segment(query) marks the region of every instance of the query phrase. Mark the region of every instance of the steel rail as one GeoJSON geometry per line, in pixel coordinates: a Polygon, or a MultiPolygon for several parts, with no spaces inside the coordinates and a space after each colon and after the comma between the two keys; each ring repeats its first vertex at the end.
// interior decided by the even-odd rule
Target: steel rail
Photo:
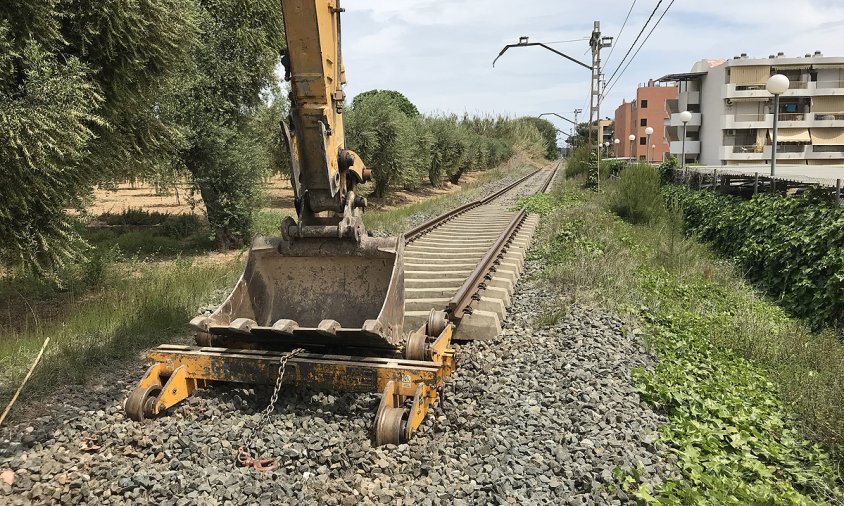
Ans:
{"type": "Polygon", "coordinates": [[[446,309],[449,319],[453,321],[462,319],[465,313],[471,314],[471,302],[476,299],[479,291],[485,287],[485,282],[491,279],[491,275],[495,270],[495,266],[499,261],[500,256],[504,253],[523,223],[527,215],[522,209],[511,221],[505,229],[499,236],[475,268],[452,298],[446,309]]]}
{"type": "Polygon", "coordinates": [[[412,242],[438,227],[470,210],[488,203],[514,188],[540,172],[540,170],[536,170],[505,187],[491,194],[472,202],[465,204],[440,215],[417,226],[404,234],[406,244],[412,242]]]}
{"type": "MultiPolygon", "coordinates": [[[[527,215],[523,208],[511,221],[499,236],[475,268],[449,302],[446,310],[449,320],[454,321],[462,319],[465,314],[471,314],[471,305],[473,301],[479,299],[479,292],[485,288],[486,281],[491,280],[496,267],[521,228],[527,215]]],[[[555,168],[536,193],[545,193],[550,185],[557,171],[555,168]]]]}

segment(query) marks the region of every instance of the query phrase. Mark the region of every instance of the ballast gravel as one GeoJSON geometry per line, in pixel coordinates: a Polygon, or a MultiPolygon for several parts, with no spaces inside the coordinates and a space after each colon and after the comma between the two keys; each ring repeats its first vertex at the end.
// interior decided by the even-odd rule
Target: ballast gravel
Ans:
{"type": "MultiPolygon", "coordinates": [[[[235,464],[235,450],[254,435],[255,425],[269,398],[270,390],[219,386],[201,390],[168,416],[138,424],[126,419],[121,403],[144,371],[142,358],[86,387],[69,387],[55,393],[40,406],[43,416],[0,430],[0,503],[131,504],[152,503],[164,505],[265,503],[346,505],[517,504],[624,504],[634,502],[617,485],[614,469],[638,470],[642,480],[654,485],[667,476],[668,468],[655,441],[661,418],[639,399],[631,380],[630,368],[651,367],[651,360],[636,335],[609,313],[572,305],[563,319],[551,328],[535,328],[535,317],[551,295],[541,284],[526,280],[516,292],[503,335],[491,341],[468,343],[458,348],[458,371],[448,386],[444,406],[434,409],[410,442],[399,446],[373,447],[371,428],[379,396],[284,389],[259,443],[264,452],[278,458],[281,467],[271,472],[250,471],[235,464]]],[[[529,262],[528,272],[540,267],[529,262]]]]}

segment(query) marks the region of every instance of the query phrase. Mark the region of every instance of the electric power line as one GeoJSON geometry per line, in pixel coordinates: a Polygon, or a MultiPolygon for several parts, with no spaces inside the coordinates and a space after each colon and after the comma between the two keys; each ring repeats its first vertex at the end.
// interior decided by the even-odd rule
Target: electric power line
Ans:
{"type": "MultiPolygon", "coordinates": [[[[628,62],[616,80],[611,82],[608,87],[603,94],[604,97],[613,88],[630,65],[635,59],[639,52],[650,37],[651,35],[662,20],[675,1],[676,0],[671,0],[671,1],[653,26],[650,31],[645,38],[642,43],[628,62]]],[[[601,101],[604,99],[601,97],[601,101]]]]}
{"type": "Polygon", "coordinates": [[[609,54],[605,60],[604,64],[605,68],[607,66],[615,48],[618,44],[618,42],[630,17],[631,13],[637,2],[637,0],[633,0],[632,4],[629,10],[621,28],[615,38],[609,54]]]}
{"type": "Polygon", "coordinates": [[[588,37],[585,37],[581,38],[568,40],[554,41],[549,42],[545,42],[543,43],[547,45],[556,44],[568,43],[585,41],[586,40],[590,40],[590,38],[588,37]]]}
{"type": "Polygon", "coordinates": [[[606,82],[611,82],[615,76],[624,64],[631,52],[634,48],[638,42],[644,32],[647,28],[657,11],[661,4],[663,0],[659,0],[653,10],[634,41],[633,42],[625,55],[610,77],[606,82]]]}

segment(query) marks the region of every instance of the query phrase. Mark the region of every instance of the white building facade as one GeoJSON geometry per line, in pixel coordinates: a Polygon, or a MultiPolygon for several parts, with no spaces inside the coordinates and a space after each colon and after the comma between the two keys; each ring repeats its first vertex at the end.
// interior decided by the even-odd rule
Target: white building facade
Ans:
{"type": "Polygon", "coordinates": [[[771,136],[773,125],[773,97],[764,87],[772,74],[785,74],[791,86],[780,98],[778,117],[778,165],[844,165],[844,57],[825,57],[817,52],[798,58],[788,58],[781,54],[763,59],[753,59],[743,55],[730,60],[704,60],[697,63],[689,73],[666,75],[659,80],[679,83],[679,100],[665,102],[670,115],[665,126],[671,153],[679,158],[682,151],[682,124],[678,114],[685,110],[692,112],[692,119],[687,123],[685,147],[687,163],[697,162],[707,165],[754,165],[769,164],[772,151],[771,136]]]}

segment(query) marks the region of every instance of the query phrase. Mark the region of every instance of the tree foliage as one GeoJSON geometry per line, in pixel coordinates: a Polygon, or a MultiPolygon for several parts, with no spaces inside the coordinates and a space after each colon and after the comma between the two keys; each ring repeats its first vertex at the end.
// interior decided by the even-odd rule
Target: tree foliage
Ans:
{"type": "Polygon", "coordinates": [[[155,112],[155,101],[165,79],[176,65],[185,59],[195,33],[193,11],[188,0],[115,0],[105,7],[99,2],[80,0],[12,0],[0,3],[0,142],[2,151],[0,177],[0,232],[5,239],[0,247],[0,256],[6,264],[20,265],[45,275],[81,257],[85,246],[63,209],[82,206],[94,185],[129,170],[151,167],[170,156],[179,137],[178,130],[163,122],[155,112]]]}
{"type": "Polygon", "coordinates": [[[557,142],[557,129],[550,121],[536,117],[523,117],[518,120],[531,125],[536,128],[543,137],[545,148],[544,157],[550,160],[557,158],[559,156],[557,142]]]}
{"type": "Polygon", "coordinates": [[[514,119],[503,117],[459,117],[455,115],[433,116],[405,113],[418,110],[399,93],[386,90],[375,90],[357,95],[346,115],[347,142],[374,171],[374,196],[382,196],[394,188],[415,189],[426,179],[434,186],[440,185],[446,178],[454,184],[458,183],[463,174],[470,171],[494,167],[507,160],[518,151],[534,157],[542,157],[549,153],[547,137],[533,119],[514,119]]]}
{"type": "Polygon", "coordinates": [[[394,90],[382,90],[374,89],[358,94],[353,100],[352,107],[356,105],[361,106],[365,102],[374,99],[381,103],[389,103],[395,106],[404,114],[409,117],[416,117],[420,114],[417,108],[406,96],[399,92],[394,90]]]}
{"type": "Polygon", "coordinates": [[[597,122],[593,122],[591,125],[587,122],[583,122],[576,125],[574,134],[565,141],[573,148],[584,146],[592,145],[596,142],[598,129],[597,122]]]}
{"type": "Polygon", "coordinates": [[[198,17],[201,37],[192,50],[192,57],[180,70],[176,79],[172,81],[164,106],[167,115],[184,130],[185,142],[177,162],[187,170],[200,193],[219,248],[240,247],[250,239],[254,211],[259,200],[262,181],[284,157],[280,150],[279,124],[280,112],[278,104],[271,105],[272,91],[277,92],[275,69],[284,40],[281,12],[276,2],[268,0],[207,0],[199,3],[198,17]]]}

